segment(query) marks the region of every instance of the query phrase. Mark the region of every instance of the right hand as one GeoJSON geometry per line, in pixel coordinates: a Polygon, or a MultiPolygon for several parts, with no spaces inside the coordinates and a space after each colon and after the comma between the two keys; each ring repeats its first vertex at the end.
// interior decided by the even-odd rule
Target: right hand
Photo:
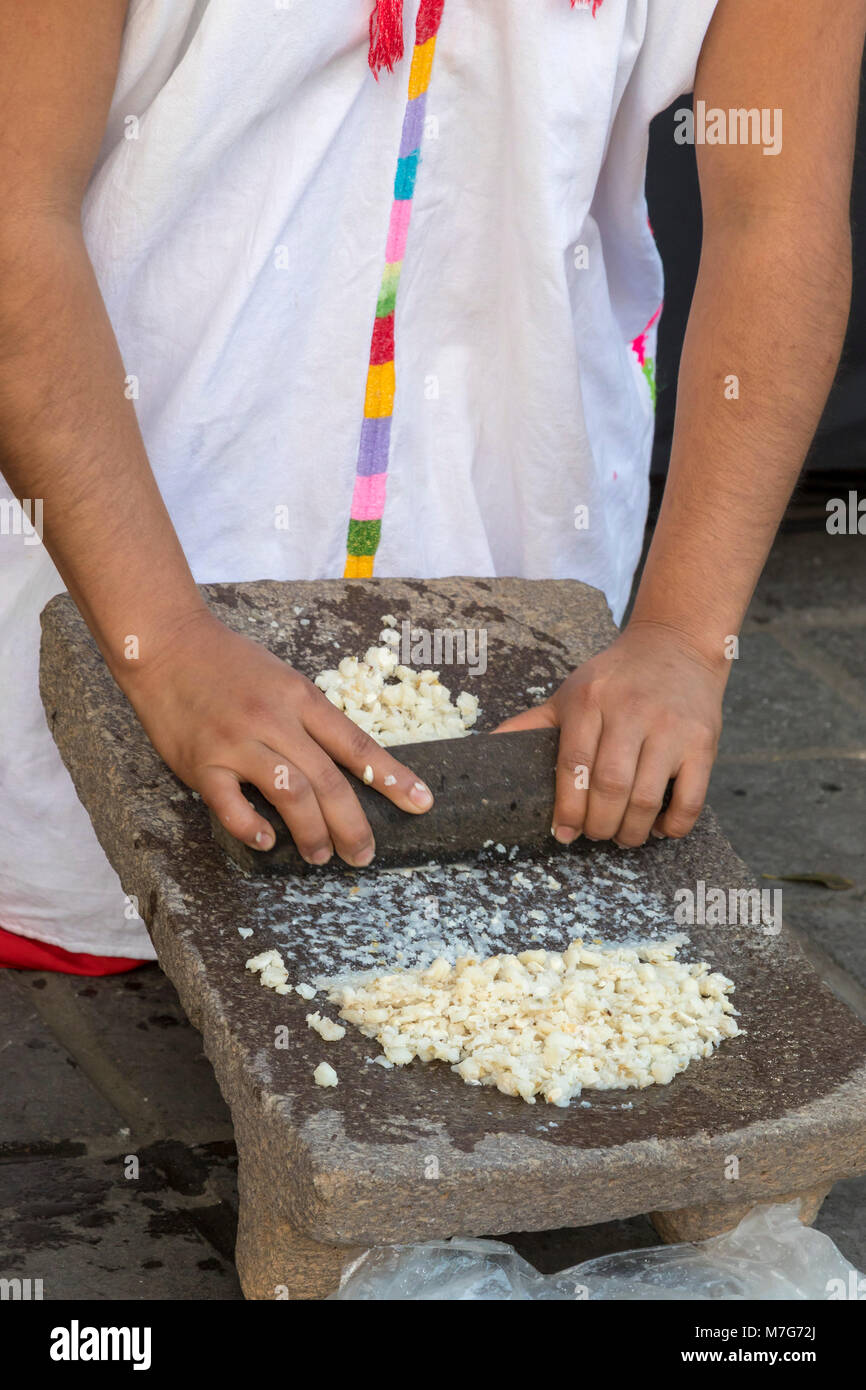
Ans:
{"type": "Polygon", "coordinates": [[[419,779],[338,710],[312,682],[255,642],[233,631],[206,610],[193,615],[148,662],[130,663],[115,674],[153,744],[175,774],[198,793],[228,831],[254,849],[267,850],[275,843],[273,829],[241,793],[241,782],[253,783],[273,805],[285,822],[302,857],[311,864],[324,864],[335,851],[348,865],[368,865],[375,852],[374,836],[357,798],[338,763],[360,778],[368,765],[374,771],[373,787],[406,812],[419,814],[432,806],[433,796],[419,779]]]}

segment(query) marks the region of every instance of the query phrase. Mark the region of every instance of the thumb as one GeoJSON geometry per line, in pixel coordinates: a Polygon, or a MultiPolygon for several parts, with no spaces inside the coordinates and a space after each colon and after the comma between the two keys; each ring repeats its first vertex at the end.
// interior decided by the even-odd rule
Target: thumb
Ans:
{"type": "Polygon", "coordinates": [[[492,731],[493,733],[512,732],[536,728],[551,727],[557,726],[558,722],[552,702],[547,702],[524,711],[502,722],[492,731]]]}

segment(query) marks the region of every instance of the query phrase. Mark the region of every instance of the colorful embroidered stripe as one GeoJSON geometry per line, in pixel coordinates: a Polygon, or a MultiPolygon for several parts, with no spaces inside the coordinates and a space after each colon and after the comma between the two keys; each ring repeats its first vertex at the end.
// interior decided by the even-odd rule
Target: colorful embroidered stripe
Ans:
{"type": "Polygon", "coordinates": [[[631,347],[636,356],[640,367],[647,381],[653,408],[656,408],[656,384],[654,374],[654,360],[646,354],[647,338],[648,334],[659,318],[664,305],[660,305],[647,324],[645,328],[631,343],[631,347]]]}
{"type": "Polygon", "coordinates": [[[424,129],[426,97],[432,70],[436,40],[445,0],[422,0],[418,14],[409,80],[408,98],[403,122],[394,187],[394,197],[386,240],[385,265],[377,300],[365,394],[364,409],[348,533],[345,577],[369,577],[373,572],[375,554],[379,544],[385,503],[392,413],[396,383],[394,329],[396,299],[409,228],[424,129]]]}

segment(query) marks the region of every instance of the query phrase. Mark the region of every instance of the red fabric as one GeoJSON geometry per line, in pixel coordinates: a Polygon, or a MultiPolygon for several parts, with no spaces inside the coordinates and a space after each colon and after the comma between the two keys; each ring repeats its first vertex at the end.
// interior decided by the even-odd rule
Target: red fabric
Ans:
{"type": "Polygon", "coordinates": [[[393,361],[395,353],[394,324],[394,316],[393,312],[386,317],[377,318],[374,322],[370,360],[371,365],[380,365],[393,361]]]}
{"type": "Polygon", "coordinates": [[[370,19],[369,30],[370,34],[369,64],[376,77],[383,66],[392,72],[394,64],[403,57],[403,33],[402,0],[376,0],[370,19]]]}
{"type": "Polygon", "coordinates": [[[103,957],[86,953],[72,953],[60,947],[19,935],[0,927],[0,968],[58,972],[87,976],[99,976],[120,973],[134,969],[147,962],[137,959],[117,957],[103,957]]]}
{"type": "MultiPolygon", "coordinates": [[[[403,57],[403,27],[402,0],[375,0],[369,22],[370,41],[369,64],[376,78],[383,67],[393,72],[394,65],[403,57]]],[[[416,43],[423,44],[439,29],[445,0],[421,0],[416,26],[416,43]]],[[[591,12],[594,17],[603,0],[571,0],[572,9],[579,4],[591,6],[591,12]]]]}

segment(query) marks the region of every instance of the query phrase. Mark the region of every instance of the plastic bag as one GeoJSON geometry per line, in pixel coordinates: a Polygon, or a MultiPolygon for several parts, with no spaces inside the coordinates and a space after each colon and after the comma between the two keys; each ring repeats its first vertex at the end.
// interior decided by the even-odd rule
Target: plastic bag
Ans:
{"type": "Polygon", "coordinates": [[[600,1300],[816,1300],[851,1297],[860,1277],[829,1237],[799,1222],[798,1203],[755,1207],[734,1230],[702,1242],[660,1246],[603,1256],[548,1277],[540,1274],[510,1246],[500,1241],[458,1238],[412,1245],[395,1245],[373,1248],[348,1266],[333,1300],[431,1301],[600,1300]]]}

